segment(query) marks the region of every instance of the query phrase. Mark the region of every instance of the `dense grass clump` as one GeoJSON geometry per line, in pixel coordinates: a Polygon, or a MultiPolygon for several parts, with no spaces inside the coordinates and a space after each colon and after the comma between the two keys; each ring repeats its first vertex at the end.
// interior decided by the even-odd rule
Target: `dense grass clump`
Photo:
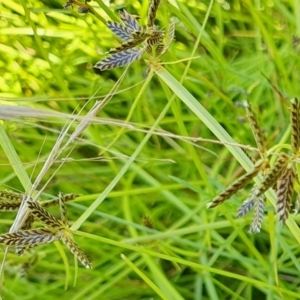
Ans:
{"type": "Polygon", "coordinates": [[[71,300],[114,299],[299,299],[299,216],[290,212],[299,210],[299,105],[296,97],[300,95],[299,74],[300,4],[296,1],[150,1],[69,1],[3,0],[0,4],[1,18],[0,59],[0,161],[1,165],[0,190],[0,243],[4,244],[0,257],[3,261],[1,291],[2,299],[54,299],[58,297],[71,300]]]}

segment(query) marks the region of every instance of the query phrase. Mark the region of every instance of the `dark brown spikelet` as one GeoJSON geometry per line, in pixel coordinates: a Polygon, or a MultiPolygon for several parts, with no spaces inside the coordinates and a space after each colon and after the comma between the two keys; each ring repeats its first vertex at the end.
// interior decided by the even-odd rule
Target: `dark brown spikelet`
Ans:
{"type": "Polygon", "coordinates": [[[153,36],[152,34],[147,40],[146,52],[151,55],[152,54],[153,54],[157,57],[161,54],[164,48],[163,40],[164,36],[164,33],[160,31],[156,31],[158,32],[153,32],[153,36]]]}
{"type": "Polygon", "coordinates": [[[71,252],[78,260],[78,261],[82,263],[86,268],[91,269],[91,264],[90,260],[87,256],[79,247],[72,237],[66,234],[62,233],[61,237],[61,241],[66,245],[71,252]]]}
{"type": "Polygon", "coordinates": [[[15,253],[20,256],[24,254],[25,251],[33,248],[39,246],[37,245],[28,245],[23,247],[21,246],[17,246],[16,249],[15,253]]]}
{"type": "Polygon", "coordinates": [[[255,185],[254,186],[251,190],[249,196],[242,204],[239,208],[237,213],[237,217],[240,218],[244,216],[249,213],[249,212],[253,207],[255,203],[256,192],[257,192],[258,187],[259,186],[255,185]]]}
{"type": "Polygon", "coordinates": [[[32,225],[34,221],[34,216],[31,214],[29,214],[23,224],[21,228],[19,229],[24,230],[31,229],[32,227],[32,225]]]}
{"type": "MultiPolygon", "coordinates": [[[[52,206],[59,205],[59,197],[48,201],[39,201],[38,203],[44,208],[50,207],[52,206]]],[[[64,200],[66,202],[74,200],[80,196],[80,195],[72,193],[68,194],[63,194],[64,200]]]]}
{"type": "Polygon", "coordinates": [[[261,195],[255,199],[254,207],[254,211],[252,221],[251,223],[249,232],[252,233],[258,233],[260,232],[263,220],[264,212],[265,200],[265,196],[263,195],[261,195]]]}
{"type": "Polygon", "coordinates": [[[295,155],[297,153],[299,148],[300,135],[300,131],[299,108],[299,102],[297,98],[295,98],[291,100],[290,118],[291,128],[291,138],[292,150],[295,155]]]}
{"type": "Polygon", "coordinates": [[[65,198],[63,194],[61,193],[59,193],[59,204],[61,215],[61,220],[65,227],[69,226],[68,225],[67,216],[67,210],[65,202],[65,198]]]}
{"type": "Polygon", "coordinates": [[[123,23],[124,23],[126,27],[132,31],[142,31],[142,27],[138,24],[137,20],[140,17],[132,15],[128,13],[125,9],[123,9],[119,11],[120,17],[123,23]]]}
{"type": "Polygon", "coordinates": [[[262,155],[265,156],[267,151],[266,148],[264,136],[262,131],[258,123],[256,116],[253,111],[250,105],[246,100],[244,103],[247,113],[247,117],[249,121],[251,128],[254,137],[259,150],[262,155]]]}
{"type": "Polygon", "coordinates": [[[141,58],[145,50],[146,49],[139,49],[133,48],[135,49],[131,49],[118,53],[114,54],[102,60],[95,64],[94,68],[99,70],[100,71],[108,70],[111,69],[127,65],[141,58]]]}
{"type": "Polygon", "coordinates": [[[154,26],[154,23],[159,4],[160,4],[160,0],[150,0],[149,8],[148,11],[148,15],[147,28],[148,30],[152,30],[154,26]]]}
{"type": "Polygon", "coordinates": [[[52,228],[59,228],[64,227],[64,226],[63,222],[58,219],[50,214],[42,207],[38,204],[34,202],[30,201],[28,201],[27,204],[33,215],[35,217],[46,225],[52,228]]]}
{"type": "Polygon", "coordinates": [[[290,163],[285,170],[280,178],[277,191],[277,212],[279,216],[279,218],[284,224],[287,219],[289,214],[291,203],[291,199],[293,194],[293,190],[294,182],[296,177],[296,173],[294,169],[292,164],[290,163]]]}
{"type": "Polygon", "coordinates": [[[114,48],[110,49],[108,53],[111,54],[113,54],[126,51],[126,50],[131,49],[142,43],[144,41],[145,41],[149,34],[145,32],[135,32],[133,33],[132,34],[133,38],[130,40],[126,41],[120,45],[114,48]]]}
{"type": "Polygon", "coordinates": [[[21,202],[22,201],[17,200],[13,200],[9,201],[5,200],[1,200],[0,203],[0,211],[5,212],[17,211],[19,209],[21,202]]]}
{"type": "Polygon", "coordinates": [[[154,31],[151,35],[147,40],[147,44],[152,46],[162,43],[162,42],[164,38],[164,32],[162,31],[154,31]]]}
{"type": "Polygon", "coordinates": [[[253,170],[252,170],[241,177],[228,187],[216,197],[213,200],[213,201],[207,204],[207,207],[210,208],[216,207],[228,199],[234,194],[238,192],[238,191],[246,186],[260,171],[263,167],[265,163],[265,160],[259,160],[254,166],[253,170]]]}
{"type": "Polygon", "coordinates": [[[10,233],[4,234],[0,236],[0,243],[1,243],[7,246],[21,246],[25,247],[30,246],[34,246],[52,242],[52,241],[57,240],[59,239],[59,235],[58,235],[56,230],[44,228],[39,228],[41,229],[35,229],[20,231],[14,233],[10,233]]]}
{"type": "Polygon", "coordinates": [[[286,167],[289,161],[289,157],[288,155],[284,153],[280,153],[279,157],[278,158],[272,168],[268,169],[257,191],[257,196],[261,195],[270,188],[275,186],[277,181],[282,173],[283,171],[286,167]]]}
{"type": "Polygon", "coordinates": [[[154,225],[152,220],[149,216],[145,215],[142,220],[144,225],[145,226],[151,229],[154,229],[154,225]]]}
{"type": "Polygon", "coordinates": [[[127,41],[132,39],[132,35],[131,34],[132,30],[131,30],[127,27],[123,26],[120,24],[116,22],[110,21],[107,22],[107,27],[115,34],[121,39],[124,41],[127,41]]]}
{"type": "Polygon", "coordinates": [[[23,194],[14,192],[13,191],[9,191],[3,190],[4,191],[0,191],[0,201],[2,200],[19,201],[21,204],[21,202],[23,198],[23,194]]]}

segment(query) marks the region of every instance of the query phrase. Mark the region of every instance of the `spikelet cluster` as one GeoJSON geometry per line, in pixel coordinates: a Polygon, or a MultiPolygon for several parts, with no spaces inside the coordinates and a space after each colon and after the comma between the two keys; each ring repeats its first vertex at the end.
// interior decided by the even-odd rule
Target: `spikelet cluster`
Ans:
{"type": "Polygon", "coordinates": [[[270,167],[265,140],[261,129],[258,123],[257,118],[250,105],[246,101],[244,105],[247,111],[247,115],[250,125],[253,134],[259,151],[262,158],[256,162],[253,169],[238,179],[217,196],[211,202],[207,204],[208,208],[212,208],[221,204],[246,186],[253,179],[259,174],[263,177],[261,183],[253,186],[248,197],[241,205],[238,210],[237,217],[243,217],[253,209],[253,215],[250,227],[250,232],[255,233],[260,232],[263,220],[264,213],[265,199],[264,193],[271,188],[275,190],[277,197],[277,212],[279,219],[284,224],[288,218],[292,206],[297,214],[300,207],[300,195],[297,196],[293,204],[293,198],[295,182],[297,180],[297,176],[295,164],[299,161],[300,131],[299,102],[297,98],[291,100],[290,114],[291,138],[291,153],[278,153],[274,164],[270,167]]]}
{"type": "Polygon", "coordinates": [[[107,21],[107,27],[118,37],[122,40],[122,43],[116,47],[109,50],[108,53],[108,57],[96,63],[94,68],[97,72],[111,69],[127,65],[140,59],[145,52],[152,57],[158,58],[166,52],[170,46],[173,39],[174,39],[175,25],[173,17],[170,22],[166,40],[164,43],[165,32],[157,28],[154,24],[160,0],[150,0],[148,14],[147,27],[144,28],[138,24],[139,17],[128,13],[125,9],[119,11],[120,17],[122,24],[112,21],[107,21]]]}
{"type": "MultiPolygon", "coordinates": [[[[67,217],[66,201],[74,200],[78,195],[74,194],[70,194],[64,195],[60,193],[58,198],[47,202],[43,201],[34,202],[30,200],[26,202],[30,211],[30,213],[23,226],[19,231],[0,235],[0,243],[6,246],[14,246],[16,249],[16,253],[20,255],[24,253],[25,250],[44,244],[59,240],[63,242],[69,249],[74,256],[87,268],[91,268],[90,260],[74,241],[68,224],[67,217]],[[46,207],[57,204],[60,206],[61,219],[59,219],[47,212],[44,207],[46,207]],[[41,228],[32,229],[33,221],[38,220],[47,227],[41,228]]],[[[23,195],[8,191],[0,191],[0,207],[5,211],[12,211],[16,207],[16,211],[20,207],[23,195]],[[2,202],[6,204],[12,202],[10,206],[9,205],[1,206],[2,202]],[[18,206],[15,206],[18,201],[18,206]]]]}

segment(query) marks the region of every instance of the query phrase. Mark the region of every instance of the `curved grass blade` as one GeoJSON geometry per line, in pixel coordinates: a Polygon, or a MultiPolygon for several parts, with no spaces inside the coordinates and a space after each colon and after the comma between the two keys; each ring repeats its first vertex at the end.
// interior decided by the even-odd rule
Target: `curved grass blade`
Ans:
{"type": "Polygon", "coordinates": [[[125,25],[128,28],[133,31],[141,31],[143,30],[141,26],[138,24],[137,20],[140,17],[132,15],[128,13],[125,9],[123,9],[119,11],[120,17],[122,21],[125,25]]]}
{"type": "Polygon", "coordinates": [[[130,49],[110,56],[95,64],[94,68],[98,69],[101,71],[107,70],[119,67],[124,66],[133,62],[140,59],[142,56],[145,50],[144,48],[140,49],[130,49]]]}
{"type": "Polygon", "coordinates": [[[64,227],[64,226],[63,222],[58,219],[50,214],[43,208],[38,204],[34,202],[30,201],[28,201],[27,204],[33,215],[42,222],[46,225],[52,228],[59,228],[64,227]]]}

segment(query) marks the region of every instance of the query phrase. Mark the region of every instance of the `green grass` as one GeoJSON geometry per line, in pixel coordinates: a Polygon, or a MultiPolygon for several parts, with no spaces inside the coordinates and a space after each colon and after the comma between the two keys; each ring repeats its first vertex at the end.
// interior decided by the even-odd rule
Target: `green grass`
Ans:
{"type": "MultiPolygon", "coordinates": [[[[253,235],[248,233],[251,217],[236,219],[237,209],[250,191],[248,187],[217,208],[207,210],[206,206],[222,189],[252,167],[251,162],[237,144],[256,146],[249,125],[245,119],[245,111],[235,104],[247,98],[256,112],[270,148],[274,147],[274,152],[289,142],[289,111],[272,84],[288,99],[299,95],[300,46],[293,42],[293,37],[300,35],[300,1],[162,1],[156,18],[160,26],[167,29],[171,15],[176,19],[176,39],[162,59],[163,66],[150,69],[143,58],[126,68],[115,69],[96,75],[91,67],[110,49],[119,43],[102,21],[111,19],[118,20],[117,10],[125,6],[129,13],[141,15],[141,24],[146,25],[148,1],[114,1],[108,6],[100,0],[90,2],[98,16],[77,14],[77,8],[62,10],[63,1],[25,1],[3,0],[0,5],[0,71],[0,133],[1,189],[30,192],[59,136],[68,125],[70,135],[96,102],[105,99],[106,104],[96,117],[87,119],[92,124],[55,161],[42,178],[34,194],[41,190],[43,199],[50,199],[60,192],[82,194],[77,200],[68,204],[68,218],[75,231],[75,239],[92,260],[93,269],[87,270],[75,264],[72,254],[60,243],[39,246],[19,257],[10,250],[5,261],[2,289],[2,299],[55,299],[59,296],[69,300],[94,299],[196,299],[299,299],[299,216],[291,215],[285,227],[278,222],[274,207],[276,200],[274,193],[267,192],[268,201],[261,233],[253,235]],[[154,228],[144,227],[143,216],[150,216],[154,228]],[[31,266],[25,277],[20,278],[20,270],[31,261],[31,266]]],[[[8,232],[16,216],[11,213],[1,213],[1,233],[8,232]]],[[[59,217],[58,208],[51,208],[50,212],[59,217]]]]}

